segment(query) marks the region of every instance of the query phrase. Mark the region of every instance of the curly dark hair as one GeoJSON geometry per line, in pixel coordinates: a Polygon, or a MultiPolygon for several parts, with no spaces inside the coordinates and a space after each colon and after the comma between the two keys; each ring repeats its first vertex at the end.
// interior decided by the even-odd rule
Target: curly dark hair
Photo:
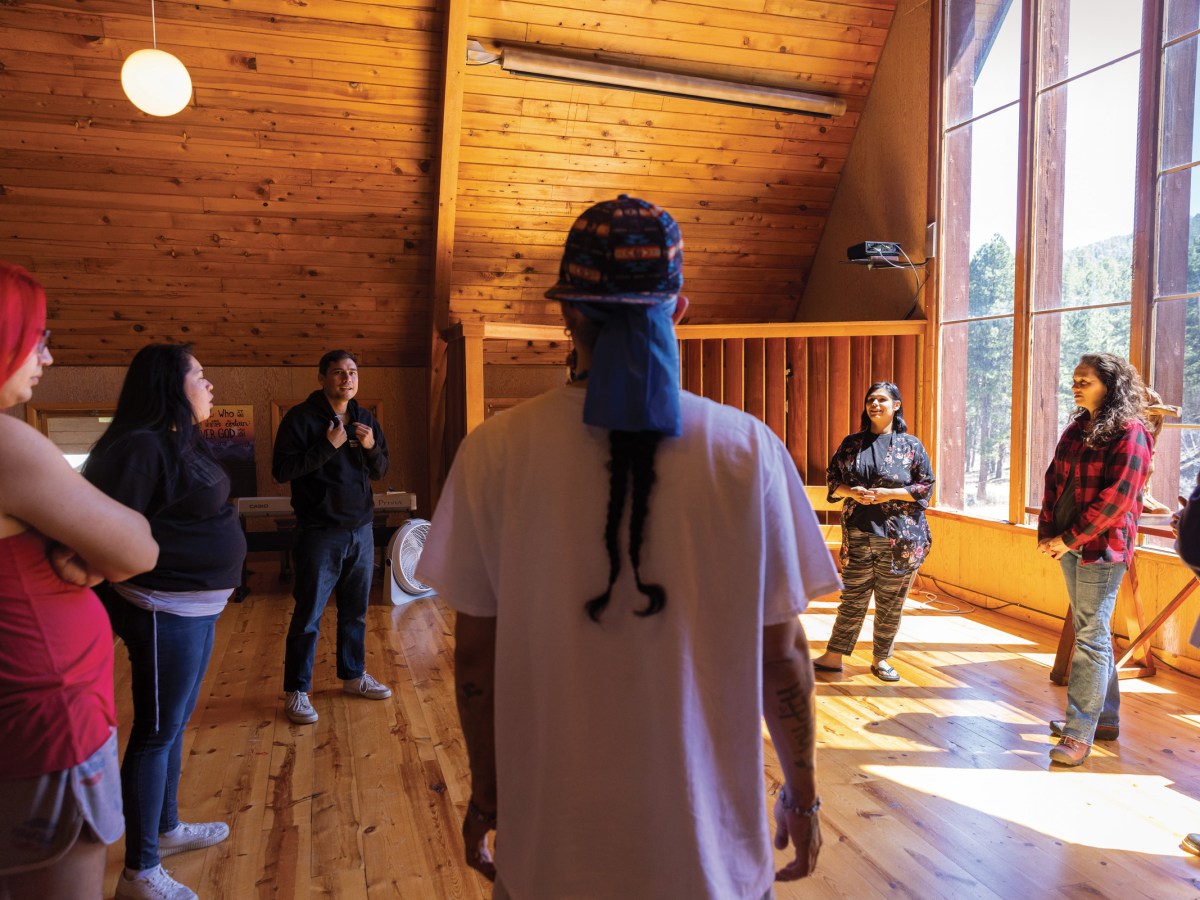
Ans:
{"type": "MultiPolygon", "coordinates": [[[[1139,420],[1146,424],[1144,412],[1147,404],[1146,387],[1139,373],[1127,360],[1114,354],[1102,352],[1080,356],[1080,365],[1087,365],[1094,369],[1108,391],[1094,417],[1092,427],[1086,439],[1088,445],[1094,447],[1106,445],[1118,436],[1132,420],[1139,420]]],[[[1074,416],[1075,421],[1085,420],[1090,414],[1081,408],[1074,416]]]]}

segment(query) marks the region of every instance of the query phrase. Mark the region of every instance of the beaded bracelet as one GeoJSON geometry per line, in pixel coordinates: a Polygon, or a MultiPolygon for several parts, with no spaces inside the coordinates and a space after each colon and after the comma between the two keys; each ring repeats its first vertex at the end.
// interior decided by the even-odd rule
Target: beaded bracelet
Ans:
{"type": "Polygon", "coordinates": [[[471,799],[468,803],[467,810],[468,817],[472,818],[480,824],[485,826],[489,829],[495,829],[497,824],[497,816],[494,812],[490,814],[486,813],[471,799]]]}
{"type": "Polygon", "coordinates": [[[821,806],[820,796],[816,796],[813,804],[809,807],[801,807],[794,804],[788,797],[786,793],[786,785],[780,787],[778,797],[779,801],[785,811],[801,817],[810,817],[817,813],[821,806]]]}

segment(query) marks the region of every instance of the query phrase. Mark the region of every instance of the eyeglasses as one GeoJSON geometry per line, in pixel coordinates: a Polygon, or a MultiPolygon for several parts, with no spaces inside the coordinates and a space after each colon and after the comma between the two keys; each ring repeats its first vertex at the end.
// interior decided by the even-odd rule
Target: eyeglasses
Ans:
{"type": "Polygon", "coordinates": [[[51,329],[45,329],[42,333],[38,341],[35,346],[35,350],[38,356],[44,355],[48,351],[51,335],[51,329]]]}

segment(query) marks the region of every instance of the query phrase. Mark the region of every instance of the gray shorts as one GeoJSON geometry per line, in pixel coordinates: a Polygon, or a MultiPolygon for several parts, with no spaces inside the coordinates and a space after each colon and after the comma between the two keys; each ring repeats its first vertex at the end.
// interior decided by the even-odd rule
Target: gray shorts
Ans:
{"type": "Polygon", "coordinates": [[[86,824],[95,840],[111,845],[122,836],[124,829],[116,731],[114,727],[108,740],[84,762],[72,768],[34,777],[0,780],[0,877],[45,867],[55,862],[74,846],[86,824]]]}

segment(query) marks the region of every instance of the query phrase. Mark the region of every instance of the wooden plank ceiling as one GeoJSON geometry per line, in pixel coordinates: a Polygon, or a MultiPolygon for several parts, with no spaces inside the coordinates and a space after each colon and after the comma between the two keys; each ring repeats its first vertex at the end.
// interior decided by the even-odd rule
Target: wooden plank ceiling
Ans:
{"type": "MultiPolygon", "coordinates": [[[[151,43],[150,0],[0,0],[0,258],[29,267],[49,290],[56,356],[67,364],[120,364],[150,340],[193,341],[209,364],[308,365],[329,346],[349,346],[369,365],[425,365],[429,346],[444,61],[439,47],[448,0],[188,0],[156,0],[158,45],[184,61],[194,82],[193,103],[176,116],[159,120],[138,112],[121,93],[121,60],[151,43]]],[[[470,0],[469,33],[484,42],[537,44],[611,61],[831,94],[847,100],[848,114],[833,120],[515,76],[493,66],[469,67],[464,75],[460,145],[450,304],[451,320],[555,321],[555,310],[541,295],[555,277],[563,234],[588,203],[627,191],[666,205],[683,224],[692,323],[791,320],[816,248],[893,13],[896,0],[606,0],[543,2],[470,0]]]]}

